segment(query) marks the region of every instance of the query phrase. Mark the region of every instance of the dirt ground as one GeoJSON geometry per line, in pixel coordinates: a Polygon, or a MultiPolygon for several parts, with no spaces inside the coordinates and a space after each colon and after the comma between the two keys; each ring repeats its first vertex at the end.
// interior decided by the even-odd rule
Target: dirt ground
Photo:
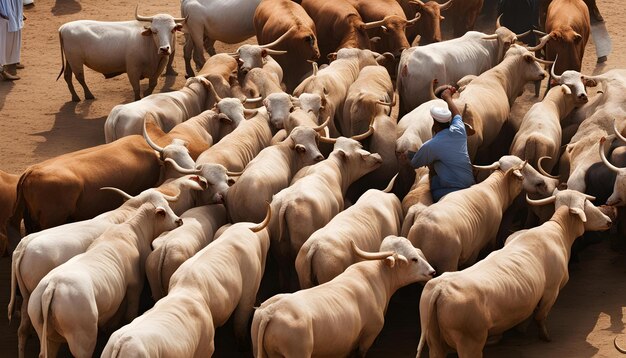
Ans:
{"type": "MultiPolygon", "coordinates": [[[[27,19],[23,33],[22,63],[27,67],[17,73],[23,78],[15,82],[0,82],[0,169],[12,173],[21,173],[27,166],[61,154],[104,143],[103,124],[112,107],[118,104],[131,102],[134,94],[125,74],[105,81],[102,75],[86,69],[86,80],[97,99],[73,103],[64,80],[54,81],[61,67],[57,30],[61,24],[78,19],[117,20],[132,19],[135,2],[119,0],[100,1],[94,0],[37,0],[35,5],[24,10],[27,19]]],[[[549,344],[538,339],[536,327],[531,326],[526,333],[509,332],[499,344],[485,349],[486,357],[615,357],[620,354],[613,348],[613,339],[617,334],[626,333],[624,326],[626,309],[626,260],[624,254],[611,249],[608,241],[604,240],[599,244],[588,248],[570,268],[570,281],[561,293],[549,317],[548,327],[553,339],[549,344]]],[[[400,291],[392,300],[387,317],[387,324],[368,355],[372,357],[414,357],[419,335],[417,310],[418,287],[410,287],[400,291]]],[[[613,50],[606,65],[596,66],[593,43],[588,44],[583,67],[584,73],[595,74],[626,65],[626,37],[622,35],[626,28],[623,19],[626,14],[623,0],[597,0],[613,41],[613,50]]],[[[0,357],[17,357],[16,321],[9,325],[0,317],[0,357]]],[[[155,92],[177,89],[183,86],[182,35],[178,34],[175,67],[181,74],[177,77],[162,77],[155,92]]],[[[151,0],[140,3],[140,14],[148,15],[163,12],[179,16],[179,1],[151,0]]],[[[9,294],[10,258],[0,258],[0,307],[6,307],[9,294]]],[[[487,0],[476,29],[487,32],[493,31],[495,0],[487,0]]],[[[536,100],[528,90],[516,103],[512,117],[519,119],[536,100]]],[[[218,350],[216,356],[232,357],[251,355],[237,352],[228,343],[227,333],[224,342],[217,340],[218,350]]],[[[35,357],[38,351],[36,335],[29,342],[26,356],[35,357]]],[[[234,50],[237,46],[217,44],[218,51],[234,50]]],[[[620,336],[622,344],[626,346],[626,336],[620,336]]],[[[79,95],[83,96],[82,90],[75,81],[79,95]]],[[[145,79],[142,88],[148,87],[145,79]]]]}

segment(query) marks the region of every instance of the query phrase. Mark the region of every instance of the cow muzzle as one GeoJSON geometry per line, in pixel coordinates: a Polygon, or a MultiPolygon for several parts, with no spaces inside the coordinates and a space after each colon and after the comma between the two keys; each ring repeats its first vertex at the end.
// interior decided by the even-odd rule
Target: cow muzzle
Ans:
{"type": "Polygon", "coordinates": [[[159,54],[162,55],[170,55],[171,53],[170,46],[164,46],[159,48],[159,54]]]}
{"type": "Polygon", "coordinates": [[[582,93],[578,96],[578,102],[581,103],[586,103],[588,102],[588,98],[586,94],[582,93]]]}

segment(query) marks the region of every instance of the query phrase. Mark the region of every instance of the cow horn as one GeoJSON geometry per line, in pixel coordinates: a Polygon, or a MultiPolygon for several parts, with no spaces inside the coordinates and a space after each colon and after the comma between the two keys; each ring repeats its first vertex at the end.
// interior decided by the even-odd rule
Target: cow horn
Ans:
{"type": "Polygon", "coordinates": [[[396,103],[395,94],[391,102],[384,102],[378,99],[376,103],[381,105],[386,106],[392,107],[396,105],[396,103]]]}
{"type": "Polygon", "coordinates": [[[594,196],[589,195],[584,193],[582,193],[582,194],[587,200],[592,201],[596,200],[596,197],[594,196]]]}
{"type": "Polygon", "coordinates": [[[542,37],[539,44],[533,47],[526,47],[527,50],[533,52],[541,50],[547,43],[551,38],[552,37],[548,34],[546,34],[546,35],[542,37]]]}
{"type": "Polygon", "coordinates": [[[554,70],[556,62],[558,59],[558,53],[555,58],[554,62],[551,67],[550,72],[551,75],[554,80],[560,83],[561,79],[562,76],[559,76],[555,74],[554,70]]]}
{"type": "Polygon", "coordinates": [[[163,196],[164,199],[169,202],[177,202],[180,197],[180,192],[178,195],[174,196],[170,196],[163,193],[159,191],[163,196]]]}
{"type": "Polygon", "coordinates": [[[328,116],[326,120],[323,123],[316,127],[312,127],[313,130],[317,132],[317,131],[321,131],[323,129],[329,124],[330,120],[330,116],[328,116]]]}
{"type": "Polygon", "coordinates": [[[260,45],[258,46],[264,49],[266,49],[274,47],[279,44],[286,38],[288,34],[296,28],[297,27],[293,26],[291,28],[278,38],[274,41],[268,44],[260,45]]]}
{"type": "Polygon", "coordinates": [[[163,161],[170,163],[175,170],[179,173],[188,175],[189,174],[197,174],[201,172],[202,171],[201,169],[193,168],[194,169],[185,168],[181,167],[176,161],[171,158],[167,158],[163,161]]]}
{"type": "Polygon", "coordinates": [[[556,196],[554,195],[551,196],[546,198],[534,200],[529,198],[527,193],[526,195],[526,199],[527,203],[533,206],[538,206],[550,204],[552,203],[556,200],[556,196]]]}
{"type": "Polygon", "coordinates": [[[272,211],[270,203],[266,201],[267,211],[266,216],[263,221],[259,224],[255,226],[248,228],[253,232],[258,232],[264,229],[269,225],[272,215],[272,211]]]}
{"type": "Polygon", "coordinates": [[[605,137],[602,137],[600,140],[599,149],[599,153],[602,160],[605,165],[611,170],[615,172],[620,173],[621,169],[615,166],[611,163],[608,160],[605,155],[604,150],[608,147],[609,147],[612,141],[607,141],[605,137]]]}
{"type": "Polygon", "coordinates": [[[149,17],[138,15],[138,5],[137,3],[135,10],[135,17],[137,21],[144,21],[151,22],[153,19],[153,17],[149,17]]]}
{"type": "Polygon", "coordinates": [[[500,20],[503,14],[500,14],[497,18],[495,28],[497,29],[501,27],[500,20]]]}
{"type": "Polygon", "coordinates": [[[423,6],[425,5],[422,1],[418,0],[412,0],[410,1],[409,2],[409,3],[414,4],[419,6],[423,6]]]}
{"type": "Polygon", "coordinates": [[[265,49],[266,52],[270,55],[282,55],[287,53],[289,51],[283,50],[277,50],[269,49],[265,49]]]}
{"type": "Polygon", "coordinates": [[[227,171],[227,176],[241,176],[243,173],[243,171],[235,172],[227,171]]]}
{"type": "Polygon", "coordinates": [[[372,118],[368,129],[369,130],[364,133],[357,135],[352,136],[351,139],[358,141],[361,141],[367,138],[372,134],[373,134],[374,130],[373,124],[374,118],[372,118]]]}
{"type": "Polygon", "coordinates": [[[552,179],[559,179],[559,176],[554,176],[548,173],[543,169],[542,164],[542,160],[548,158],[552,159],[551,158],[550,156],[543,156],[538,159],[537,166],[538,171],[543,175],[552,179]]]}
{"type": "Polygon", "coordinates": [[[421,17],[421,13],[418,12],[413,19],[407,21],[407,26],[410,26],[416,23],[421,17]]]}
{"type": "Polygon", "coordinates": [[[438,4],[440,9],[440,11],[442,11],[446,10],[450,8],[453,2],[453,0],[450,0],[445,3],[441,4],[438,4]]]}
{"type": "Polygon", "coordinates": [[[385,24],[385,20],[388,18],[386,16],[384,19],[376,21],[369,22],[364,24],[364,29],[370,29],[374,28],[379,27],[385,24]]]}
{"type": "Polygon", "coordinates": [[[312,65],[312,76],[317,76],[319,69],[317,62],[309,60],[308,60],[312,65]]]}
{"type": "Polygon", "coordinates": [[[544,36],[548,34],[544,32],[536,29],[531,30],[536,34],[537,34],[543,37],[544,36]]]}
{"type": "Polygon", "coordinates": [[[498,35],[497,34],[493,34],[491,35],[483,36],[482,39],[485,40],[496,40],[498,39],[498,35]]]}
{"type": "Polygon", "coordinates": [[[526,36],[532,33],[533,32],[532,28],[531,30],[529,30],[520,34],[516,34],[517,39],[518,38],[521,38],[526,36]]]}
{"type": "Polygon", "coordinates": [[[389,194],[393,188],[394,184],[396,179],[399,174],[400,173],[396,173],[396,175],[394,175],[388,184],[388,186],[382,191],[389,194]]]}
{"type": "Polygon", "coordinates": [[[151,140],[147,132],[146,127],[146,122],[144,118],[143,129],[143,135],[146,141],[149,145],[151,147],[155,150],[162,154],[164,150],[163,148],[159,146],[151,140]]]}
{"type": "Polygon", "coordinates": [[[319,141],[320,139],[320,142],[331,144],[335,144],[337,141],[337,139],[336,138],[332,138],[323,136],[320,136],[319,141]]]}
{"type": "Polygon", "coordinates": [[[114,187],[101,187],[100,190],[110,190],[116,192],[122,196],[127,200],[129,200],[133,198],[133,197],[122,190],[114,187]]]}
{"type": "Polygon", "coordinates": [[[554,63],[554,61],[550,61],[541,59],[534,56],[532,56],[534,61],[535,61],[542,64],[547,65],[553,65],[554,63]]]}
{"type": "Polygon", "coordinates": [[[263,101],[263,97],[249,98],[245,97],[242,99],[239,100],[243,103],[241,104],[250,103],[256,103],[261,101],[262,99],[263,101]]]}
{"type": "Polygon", "coordinates": [[[187,21],[189,17],[189,15],[185,16],[187,17],[181,18],[173,18],[174,22],[176,23],[187,22],[187,21]]]}
{"type": "Polygon", "coordinates": [[[617,127],[617,122],[614,118],[613,123],[613,129],[615,133],[616,137],[625,142],[626,142],[626,139],[621,133],[617,127]]]}
{"type": "Polygon", "coordinates": [[[352,239],[351,242],[351,246],[354,253],[358,256],[366,260],[382,260],[394,255],[394,251],[389,251],[372,253],[361,250],[355,243],[352,239]]]}
{"type": "Polygon", "coordinates": [[[475,169],[482,170],[496,170],[500,168],[500,164],[499,161],[497,161],[493,163],[493,164],[485,166],[473,165],[471,166],[475,169]]]}

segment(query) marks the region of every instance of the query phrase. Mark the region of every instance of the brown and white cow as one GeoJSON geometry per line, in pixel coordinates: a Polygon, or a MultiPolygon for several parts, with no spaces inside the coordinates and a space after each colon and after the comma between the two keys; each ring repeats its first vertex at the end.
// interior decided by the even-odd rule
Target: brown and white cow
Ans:
{"type": "Polygon", "coordinates": [[[388,236],[381,242],[380,252],[372,253],[361,251],[353,242],[352,247],[356,255],[366,260],[349,267],[341,274],[330,281],[315,287],[290,294],[279,294],[267,300],[255,311],[252,323],[252,340],[255,357],[301,357],[324,356],[341,357],[356,353],[360,356],[365,356],[368,350],[383,327],[385,314],[390,298],[396,290],[411,283],[429,281],[435,273],[420,250],[413,247],[407,239],[395,236],[388,236]]]}
{"type": "Polygon", "coordinates": [[[144,262],[150,251],[150,244],[154,238],[164,231],[170,230],[182,225],[182,220],[176,216],[168,206],[155,206],[151,203],[145,203],[139,207],[128,221],[110,227],[89,246],[86,252],[78,255],[53,270],[42,279],[32,293],[28,302],[28,314],[41,342],[40,357],[55,356],[61,344],[67,342],[70,350],[75,357],[90,357],[94,352],[99,329],[106,325],[115,327],[121,322],[127,322],[138,316],[139,300],[144,281],[144,262]]]}
{"type": "Polygon", "coordinates": [[[429,348],[429,358],[445,358],[448,352],[457,351],[459,356],[477,357],[482,356],[483,350],[489,336],[497,336],[532,316],[539,326],[541,339],[550,340],[546,325],[546,317],[569,278],[568,265],[572,243],[586,231],[605,230],[611,226],[611,219],[589,202],[594,199],[574,190],[556,191],[553,197],[530,202],[531,206],[554,202],[555,210],[551,220],[538,227],[517,232],[509,236],[503,249],[494,252],[473,266],[459,272],[447,273],[428,282],[423,290],[420,302],[421,335],[417,353],[418,358],[426,342],[429,348]]]}
{"type": "Polygon", "coordinates": [[[107,22],[88,20],[80,20],[67,23],[58,28],[63,66],[57,80],[63,74],[74,101],[80,101],[72,83],[72,73],[84,89],[86,99],[94,99],[93,95],[86,84],[83,69],[84,65],[108,78],[114,77],[126,72],[133,88],[135,101],[141,99],[139,82],[143,78],[149,78],[149,85],[143,96],[150,95],[156,86],[158,78],[165,68],[175,44],[174,32],[182,30],[185,18],[176,18],[166,14],[159,14],[148,17],[138,15],[136,7],[134,21],[116,22],[107,22]]]}
{"type": "Polygon", "coordinates": [[[394,181],[393,179],[384,190],[371,189],[364,193],[355,204],[341,212],[322,228],[314,232],[307,240],[301,248],[296,258],[295,265],[301,289],[306,289],[329,281],[345,271],[347,267],[361,260],[350,248],[353,241],[359,247],[367,251],[374,251],[379,248],[383,239],[391,235],[398,235],[402,218],[402,213],[400,201],[391,191],[394,181]]]}
{"type": "MultiPolygon", "coordinates": [[[[198,72],[198,76],[204,77],[211,82],[216,92],[221,98],[232,97],[231,88],[231,76],[237,77],[238,65],[237,61],[234,57],[227,54],[222,53],[220,54],[216,54],[210,57],[198,72]]],[[[193,71],[191,68],[187,68],[187,75],[190,77],[194,77],[193,71]]]]}
{"type": "Polygon", "coordinates": [[[211,357],[215,349],[214,343],[215,329],[225,324],[228,319],[232,317],[236,337],[239,343],[245,343],[249,321],[252,315],[256,297],[265,268],[266,258],[270,242],[267,227],[273,212],[268,208],[268,213],[262,224],[238,223],[229,227],[210,244],[180,266],[171,278],[167,296],[158,301],[153,308],[112,334],[103,352],[102,357],[158,356],[177,357],[211,357]]]}
{"type": "Polygon", "coordinates": [[[308,71],[307,60],[316,60],[320,57],[320,53],[317,42],[316,27],[314,22],[304,9],[298,3],[288,0],[265,0],[260,3],[255,13],[254,23],[259,44],[265,44],[273,42],[285,33],[290,32],[287,38],[283,39],[274,49],[288,51],[285,55],[275,58],[284,71],[284,81],[288,92],[292,92],[308,71]]]}

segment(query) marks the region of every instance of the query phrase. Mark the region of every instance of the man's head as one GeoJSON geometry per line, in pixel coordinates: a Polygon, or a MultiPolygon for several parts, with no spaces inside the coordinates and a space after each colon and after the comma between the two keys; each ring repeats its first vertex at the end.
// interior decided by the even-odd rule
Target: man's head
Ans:
{"type": "Polygon", "coordinates": [[[452,116],[451,112],[447,107],[439,106],[434,106],[430,108],[430,113],[433,119],[433,131],[435,134],[444,129],[447,129],[450,125],[450,121],[452,116]]]}

